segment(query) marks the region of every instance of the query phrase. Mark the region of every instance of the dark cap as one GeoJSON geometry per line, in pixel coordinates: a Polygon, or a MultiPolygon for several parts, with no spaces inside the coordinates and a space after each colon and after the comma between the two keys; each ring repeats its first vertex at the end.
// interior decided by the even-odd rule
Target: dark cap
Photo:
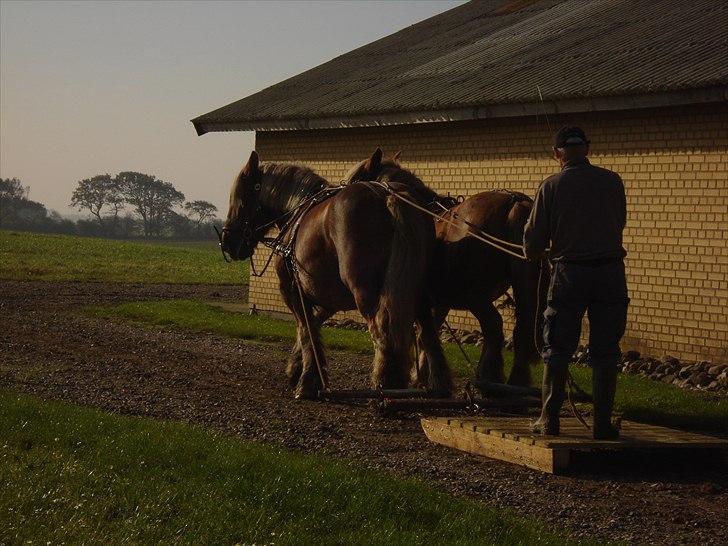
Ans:
{"type": "Polygon", "coordinates": [[[582,129],[578,127],[563,127],[556,132],[554,139],[554,148],[563,148],[571,146],[584,145],[589,145],[590,143],[582,129]]]}

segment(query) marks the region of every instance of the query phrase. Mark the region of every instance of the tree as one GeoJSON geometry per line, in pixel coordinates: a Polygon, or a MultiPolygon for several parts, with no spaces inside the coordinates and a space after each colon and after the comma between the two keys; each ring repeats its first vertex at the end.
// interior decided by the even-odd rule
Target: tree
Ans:
{"type": "Polygon", "coordinates": [[[27,199],[30,187],[24,187],[19,179],[15,178],[4,179],[0,178],[0,199],[4,200],[13,199],[27,199]]]}
{"type": "Polygon", "coordinates": [[[112,178],[108,173],[104,175],[98,175],[91,178],[79,181],[77,186],[72,195],[71,206],[77,207],[79,211],[86,209],[96,218],[102,230],[107,229],[102,216],[102,210],[109,209],[112,214],[112,221],[114,226],[116,225],[119,211],[124,207],[124,199],[121,193],[119,184],[116,179],[112,178]]]}
{"type": "Polygon", "coordinates": [[[188,215],[195,224],[196,230],[199,232],[202,225],[209,220],[213,219],[218,210],[216,206],[209,202],[202,200],[197,200],[185,203],[184,208],[188,215]]]}
{"type": "Polygon", "coordinates": [[[0,227],[27,229],[41,224],[47,220],[47,210],[44,204],[28,200],[29,190],[29,186],[23,186],[21,181],[16,178],[12,178],[4,179],[0,178],[0,227]]]}
{"type": "Polygon", "coordinates": [[[154,234],[160,236],[168,220],[173,216],[173,207],[181,205],[185,198],[184,194],[175,189],[172,184],[157,179],[153,176],[135,172],[123,172],[118,174],[116,178],[125,201],[132,206],[141,219],[145,237],[149,237],[154,234]]]}

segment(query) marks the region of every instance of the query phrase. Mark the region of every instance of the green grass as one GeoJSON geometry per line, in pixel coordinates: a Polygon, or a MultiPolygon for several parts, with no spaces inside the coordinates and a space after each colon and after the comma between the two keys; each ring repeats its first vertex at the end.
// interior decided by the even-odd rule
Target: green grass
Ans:
{"type": "Polygon", "coordinates": [[[214,250],[220,256],[218,241],[213,239],[197,240],[153,240],[147,241],[138,239],[130,242],[138,242],[144,244],[148,244],[184,248],[193,248],[210,250],[214,250]]]}
{"type": "MultiPolygon", "coordinates": [[[[296,336],[295,327],[293,322],[262,316],[250,316],[239,313],[234,313],[201,302],[186,300],[130,302],[111,307],[101,306],[87,307],[83,311],[99,318],[121,318],[147,324],[172,326],[244,339],[275,342],[282,341],[293,343],[296,336]]],[[[338,328],[323,327],[322,336],[326,348],[368,355],[373,353],[372,343],[368,332],[338,328]]],[[[446,356],[455,373],[462,375],[472,375],[472,369],[455,344],[447,343],[444,347],[446,356]]],[[[477,363],[480,352],[479,348],[469,345],[464,347],[473,363],[477,363]]],[[[511,355],[506,353],[506,365],[510,365],[511,355]]]]}
{"type": "MultiPolygon", "coordinates": [[[[615,408],[626,419],[664,426],[711,432],[728,433],[728,397],[680,389],[674,386],[629,374],[619,374],[615,408]]],[[[591,394],[591,371],[587,368],[571,366],[571,372],[577,384],[591,394]]],[[[534,378],[541,378],[543,367],[541,363],[534,370],[534,378]]]]}
{"type": "MultiPolygon", "coordinates": [[[[147,324],[165,325],[253,340],[294,342],[295,334],[293,323],[260,316],[252,317],[238,313],[232,313],[200,302],[176,300],[172,301],[128,303],[112,307],[99,307],[87,308],[87,312],[102,318],[121,318],[147,324]]],[[[661,425],[709,431],[728,432],[728,398],[687,391],[666,384],[635,376],[623,374],[619,376],[616,409],[626,418],[661,425]]],[[[323,340],[327,348],[371,355],[372,347],[368,332],[331,328],[323,328],[323,340]]],[[[443,347],[454,374],[465,377],[472,377],[473,371],[456,346],[448,343],[443,347]]],[[[591,373],[589,369],[572,366],[572,373],[579,386],[590,392],[591,373]]],[[[472,361],[477,362],[480,352],[479,348],[470,345],[465,347],[472,361]]],[[[535,385],[539,383],[542,373],[542,365],[537,365],[532,370],[535,385]]],[[[506,369],[510,369],[513,354],[505,350],[506,369]]]]}
{"type": "Polygon", "coordinates": [[[229,264],[225,263],[215,245],[205,241],[204,245],[185,243],[130,242],[104,239],[0,230],[0,278],[12,280],[78,281],[204,284],[243,284],[248,282],[248,262],[229,264]]]}
{"type": "Polygon", "coordinates": [[[413,479],[401,479],[381,472],[365,471],[323,456],[299,455],[274,447],[233,439],[190,425],[117,416],[63,403],[42,401],[28,396],[0,392],[0,505],[0,543],[72,543],[293,544],[561,544],[566,540],[545,531],[540,525],[477,501],[449,496],[413,479]]]}

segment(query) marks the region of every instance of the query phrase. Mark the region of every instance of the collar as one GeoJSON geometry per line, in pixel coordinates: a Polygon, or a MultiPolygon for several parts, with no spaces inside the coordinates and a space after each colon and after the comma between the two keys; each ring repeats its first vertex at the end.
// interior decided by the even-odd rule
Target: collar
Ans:
{"type": "Polygon", "coordinates": [[[575,159],[569,161],[563,166],[561,170],[563,171],[570,168],[574,168],[580,166],[589,166],[591,165],[587,157],[575,159]]]}

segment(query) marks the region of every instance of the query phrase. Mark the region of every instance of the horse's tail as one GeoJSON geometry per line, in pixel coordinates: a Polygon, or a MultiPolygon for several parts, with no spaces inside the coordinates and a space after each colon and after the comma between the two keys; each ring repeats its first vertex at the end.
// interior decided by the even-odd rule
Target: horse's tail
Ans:
{"type": "MultiPolygon", "coordinates": [[[[511,282],[515,304],[515,324],[513,333],[514,363],[509,382],[515,384],[528,384],[530,379],[529,364],[537,359],[539,353],[543,318],[550,275],[547,262],[542,265],[541,261],[526,261],[520,258],[510,257],[511,282]]],[[[508,215],[509,235],[513,242],[522,242],[524,228],[532,207],[532,201],[527,198],[515,203],[508,215]]]]}
{"type": "Polygon", "coordinates": [[[393,233],[388,264],[380,296],[375,322],[382,344],[384,362],[375,363],[375,376],[393,386],[406,386],[412,364],[411,351],[413,340],[413,329],[423,294],[429,259],[434,241],[434,227],[431,220],[419,211],[390,194],[385,201],[393,221],[393,233]]]}

